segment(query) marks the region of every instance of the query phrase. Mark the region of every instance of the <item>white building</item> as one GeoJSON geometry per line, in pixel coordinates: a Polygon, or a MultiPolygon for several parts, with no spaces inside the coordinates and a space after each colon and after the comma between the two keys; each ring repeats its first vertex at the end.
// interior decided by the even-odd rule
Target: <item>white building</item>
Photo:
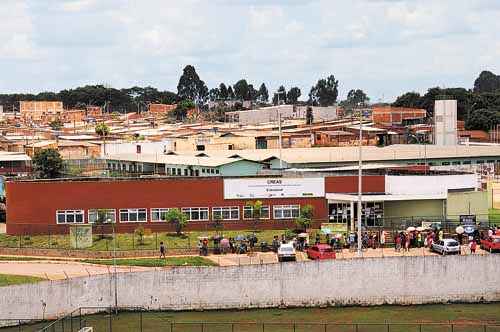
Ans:
{"type": "Polygon", "coordinates": [[[441,146],[453,146],[457,144],[457,100],[435,100],[434,117],[434,144],[441,146]]]}

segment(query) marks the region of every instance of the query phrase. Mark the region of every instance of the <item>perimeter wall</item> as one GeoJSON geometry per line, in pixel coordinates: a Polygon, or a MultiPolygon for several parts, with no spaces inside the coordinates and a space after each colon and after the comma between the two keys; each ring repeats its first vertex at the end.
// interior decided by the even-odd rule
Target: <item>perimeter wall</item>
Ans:
{"type": "MultiPolygon", "coordinates": [[[[490,255],[372,258],[329,261],[311,261],[292,263],[270,264],[229,267],[207,267],[201,268],[189,267],[169,268],[147,272],[119,273],[117,280],[118,306],[141,306],[156,310],[189,310],[297,306],[411,304],[458,302],[500,301],[500,255],[490,255]]],[[[114,291],[112,274],[41,283],[4,287],[0,287],[0,319],[15,318],[51,318],[66,314],[79,307],[90,306],[114,306],[114,291]]]]}

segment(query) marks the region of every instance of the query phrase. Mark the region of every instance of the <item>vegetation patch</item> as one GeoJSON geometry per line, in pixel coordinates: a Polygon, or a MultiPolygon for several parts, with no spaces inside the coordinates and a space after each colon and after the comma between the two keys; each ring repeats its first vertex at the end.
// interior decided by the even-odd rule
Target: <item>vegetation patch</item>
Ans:
{"type": "MultiPolygon", "coordinates": [[[[213,266],[218,265],[213,262],[205,258],[196,256],[188,256],[184,257],[178,257],[156,258],[140,258],[120,259],[116,259],[116,265],[123,266],[132,266],[151,267],[174,266],[213,266]]],[[[94,264],[107,265],[113,265],[113,259],[105,259],[101,260],[97,259],[89,259],[87,260],[83,260],[82,262],[94,264]]]]}
{"type": "Polygon", "coordinates": [[[14,275],[4,274],[0,274],[0,287],[5,286],[15,285],[19,284],[34,283],[45,280],[44,279],[38,277],[28,276],[14,275]]]}

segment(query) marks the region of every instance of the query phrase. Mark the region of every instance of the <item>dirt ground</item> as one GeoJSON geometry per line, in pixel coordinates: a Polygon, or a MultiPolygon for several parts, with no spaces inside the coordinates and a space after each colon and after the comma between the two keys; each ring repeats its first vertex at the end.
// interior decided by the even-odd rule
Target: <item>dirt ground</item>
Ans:
{"type": "MultiPolygon", "coordinates": [[[[35,276],[51,280],[55,280],[83,276],[111,273],[113,272],[113,266],[108,266],[82,263],[77,260],[67,261],[57,261],[42,260],[38,261],[0,261],[0,273],[31,276],[35,276]]],[[[233,266],[253,264],[269,264],[278,262],[276,254],[272,252],[256,252],[251,254],[241,254],[209,255],[206,258],[221,266],[233,266]]],[[[362,257],[384,257],[407,256],[432,256],[438,255],[424,248],[414,248],[407,252],[402,251],[397,252],[392,248],[380,249],[368,249],[362,253],[362,257]]],[[[159,267],[130,267],[118,266],[116,272],[123,272],[144,271],[158,269],[162,269],[159,267]]],[[[347,248],[337,253],[337,259],[349,259],[358,258],[356,251],[351,251],[347,248]]],[[[297,261],[301,261],[308,260],[306,254],[302,252],[297,252],[297,261]]],[[[476,255],[490,254],[479,249],[476,255]]],[[[464,250],[463,254],[467,254],[464,250]]]]}
{"type": "MultiPolygon", "coordinates": [[[[64,262],[44,261],[29,261],[25,262],[21,261],[2,261],[0,264],[0,273],[17,275],[34,276],[50,280],[57,280],[76,277],[102,274],[113,273],[113,267],[81,263],[73,261],[64,262]]],[[[155,268],[139,267],[125,267],[117,267],[117,272],[147,271],[155,268]]]]}

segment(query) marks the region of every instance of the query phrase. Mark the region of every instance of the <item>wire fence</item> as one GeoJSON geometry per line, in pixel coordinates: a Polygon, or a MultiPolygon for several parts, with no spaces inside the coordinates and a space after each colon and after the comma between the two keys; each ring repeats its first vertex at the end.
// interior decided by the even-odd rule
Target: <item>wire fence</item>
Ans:
{"type": "MultiPolygon", "coordinates": [[[[143,308],[130,307],[117,309],[112,307],[86,307],[77,309],[68,315],[50,322],[30,322],[19,320],[20,325],[2,328],[0,331],[11,332],[78,332],[90,327],[90,331],[101,332],[127,331],[150,332],[154,331],[177,332],[323,332],[457,332],[500,332],[500,322],[473,322],[461,321],[431,322],[286,322],[225,321],[178,322],[173,320],[168,312],[149,311],[143,308]]],[[[9,322],[13,325],[18,322],[14,321],[9,322]]]]}
{"type": "MultiPolygon", "coordinates": [[[[162,241],[169,250],[174,250],[179,253],[190,253],[197,250],[199,237],[204,236],[213,237],[217,235],[223,235],[227,237],[247,237],[255,232],[258,240],[255,250],[269,246],[276,235],[280,238],[286,233],[293,234],[292,229],[297,227],[293,221],[284,222],[261,221],[253,227],[250,222],[244,224],[236,222],[221,222],[218,226],[210,222],[195,222],[188,224],[189,230],[180,235],[175,233],[173,225],[161,223],[130,224],[124,225],[118,224],[114,226],[117,231],[116,242],[112,239],[113,226],[109,224],[99,225],[92,225],[92,244],[88,250],[109,252],[113,250],[124,251],[158,251],[162,241]]],[[[62,249],[67,250],[75,249],[71,242],[69,225],[23,224],[15,224],[17,235],[0,235],[0,248],[62,249]]],[[[366,226],[363,231],[381,234],[382,230],[386,231],[385,245],[392,245],[395,234],[410,227],[418,227],[422,225],[433,226],[439,226],[444,232],[446,237],[457,237],[455,230],[461,223],[457,220],[459,216],[448,219],[438,216],[430,216],[426,217],[387,217],[383,219],[382,226],[366,226]]],[[[500,218],[484,215],[477,215],[476,227],[477,231],[476,236],[500,224],[500,218]]],[[[314,235],[319,231],[319,227],[323,221],[315,220],[310,234],[314,235]]],[[[216,245],[211,241],[209,247],[212,251],[216,245]]],[[[350,230],[347,225],[344,230],[344,236],[350,230]]],[[[322,241],[327,236],[321,233],[322,241]]],[[[71,226],[78,228],[78,224],[71,226]]]]}

